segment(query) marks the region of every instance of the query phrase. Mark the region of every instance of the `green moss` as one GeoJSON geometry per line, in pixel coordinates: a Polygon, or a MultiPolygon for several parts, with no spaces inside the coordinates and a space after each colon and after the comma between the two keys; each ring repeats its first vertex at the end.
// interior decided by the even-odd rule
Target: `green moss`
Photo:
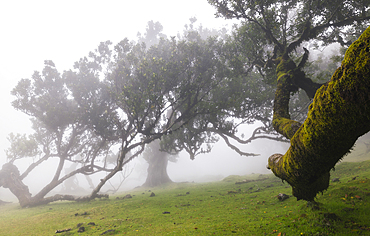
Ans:
{"type": "Polygon", "coordinates": [[[269,166],[276,175],[290,183],[293,188],[293,194],[299,199],[303,199],[311,201],[317,193],[324,190],[328,187],[329,177],[329,172],[342,157],[348,152],[355,142],[357,138],[370,130],[370,28],[368,28],[357,41],[353,43],[346,53],[344,60],[332,77],[330,82],[317,91],[313,103],[310,107],[307,119],[299,129],[291,140],[291,146],[285,155],[280,158],[276,161],[269,162],[269,166]]]}
{"type": "Polygon", "coordinates": [[[295,69],[296,67],[295,63],[289,58],[285,59],[284,56],[282,56],[277,59],[277,60],[279,63],[276,68],[276,72],[279,79],[282,75],[283,75],[295,69]]]}
{"type": "Polygon", "coordinates": [[[294,135],[301,125],[299,122],[285,118],[281,117],[276,117],[274,118],[273,119],[273,126],[275,129],[281,131],[279,132],[284,134],[283,135],[289,139],[291,139],[294,135]]]}
{"type": "Polygon", "coordinates": [[[294,71],[296,67],[293,61],[289,59],[284,59],[281,56],[278,60],[280,61],[277,67],[276,72],[278,76],[277,84],[277,88],[275,94],[274,107],[273,126],[275,130],[285,136],[286,138],[291,139],[300,126],[301,124],[297,122],[290,119],[289,109],[289,105],[290,95],[299,89],[292,83],[292,79],[294,76],[293,70],[294,71]]]}

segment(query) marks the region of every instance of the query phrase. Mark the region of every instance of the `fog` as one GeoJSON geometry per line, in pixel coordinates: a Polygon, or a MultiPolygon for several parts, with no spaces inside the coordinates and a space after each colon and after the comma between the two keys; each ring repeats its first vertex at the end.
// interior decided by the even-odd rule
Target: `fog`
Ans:
{"type": "MultiPolygon", "coordinates": [[[[99,1],[84,0],[74,1],[68,0],[59,2],[42,0],[25,1],[3,1],[0,6],[2,10],[0,16],[1,32],[0,45],[2,54],[0,58],[1,67],[0,76],[2,84],[0,94],[2,114],[1,118],[0,141],[0,163],[1,167],[6,161],[5,150],[10,146],[7,137],[9,133],[31,133],[31,125],[26,115],[13,109],[10,102],[14,99],[9,93],[21,78],[30,78],[35,70],[41,71],[44,65],[44,60],[52,60],[59,71],[68,70],[79,58],[87,55],[89,51],[94,50],[101,41],[111,40],[114,44],[126,37],[135,39],[138,32],[144,32],[148,21],[158,21],[163,25],[165,34],[169,36],[175,35],[183,30],[185,24],[189,23],[189,17],[196,17],[204,27],[213,28],[230,27],[232,22],[213,17],[215,10],[204,0],[165,0],[119,1],[115,0],[99,1]]],[[[211,153],[197,156],[195,160],[191,160],[185,153],[181,153],[176,163],[169,162],[168,173],[171,179],[176,182],[191,181],[199,182],[219,180],[229,175],[243,175],[251,173],[272,173],[266,169],[267,160],[270,155],[276,153],[284,153],[288,147],[287,144],[264,140],[255,141],[247,145],[239,146],[243,151],[261,154],[256,157],[247,157],[241,156],[229,148],[220,140],[214,147],[211,153]]],[[[56,160],[51,160],[37,168],[38,172],[31,173],[24,181],[30,188],[31,193],[35,193],[49,181],[56,168],[56,160]]],[[[121,187],[124,191],[140,185],[145,181],[147,164],[142,158],[138,158],[127,165],[127,172],[133,171],[121,187]]],[[[84,177],[78,176],[76,180],[81,187],[90,190],[84,177]]],[[[15,163],[22,173],[30,162],[25,161],[15,163]]],[[[4,199],[10,196],[8,189],[0,188],[0,198],[4,199]]],[[[110,182],[117,185],[123,177],[119,175],[110,182]]],[[[104,173],[92,178],[97,181],[104,173]]],[[[109,184],[102,190],[106,191],[110,189],[109,184]]],[[[62,185],[54,191],[62,191],[62,185]]],[[[245,128],[251,132],[253,127],[245,128]]]]}
{"type": "Polygon", "coordinates": [[[250,146],[243,149],[260,155],[259,156],[251,157],[242,156],[229,148],[221,141],[217,143],[211,153],[197,156],[195,160],[191,160],[186,154],[181,155],[177,163],[169,163],[168,171],[171,178],[175,181],[187,181],[204,182],[216,180],[220,180],[230,175],[244,175],[254,173],[266,174],[271,173],[266,167],[268,157],[275,153],[285,153],[288,147],[287,144],[264,140],[262,140],[253,142],[250,146]]]}
{"type": "MultiPolygon", "coordinates": [[[[211,153],[198,155],[194,160],[190,159],[189,155],[185,152],[180,153],[176,162],[169,161],[167,169],[168,174],[171,180],[175,182],[204,182],[219,181],[230,175],[245,175],[254,173],[263,174],[273,173],[266,168],[268,157],[275,153],[285,153],[290,144],[263,139],[260,139],[246,145],[237,145],[241,150],[259,155],[254,157],[242,156],[232,150],[221,140],[214,145],[211,153]]],[[[148,164],[142,157],[138,157],[127,164],[122,172],[114,177],[102,188],[102,192],[112,193],[120,184],[123,179],[124,181],[117,192],[128,191],[140,186],[146,181],[148,164]]],[[[37,170],[32,172],[23,182],[30,188],[30,193],[36,193],[44,187],[51,179],[56,169],[58,163],[55,158],[39,166],[37,170]]],[[[62,184],[53,190],[49,195],[57,193],[84,195],[88,194],[91,190],[85,176],[81,175],[77,176],[62,184]],[[79,188],[68,191],[67,187],[72,182],[79,188]]],[[[1,199],[16,201],[16,198],[6,189],[0,188],[0,193],[1,199]]],[[[95,186],[106,173],[100,173],[90,177],[95,186]]],[[[16,162],[21,173],[25,170],[30,162],[16,162]]],[[[250,131],[254,129],[254,125],[245,130],[250,131]]],[[[68,166],[63,174],[69,173],[68,166]]]]}

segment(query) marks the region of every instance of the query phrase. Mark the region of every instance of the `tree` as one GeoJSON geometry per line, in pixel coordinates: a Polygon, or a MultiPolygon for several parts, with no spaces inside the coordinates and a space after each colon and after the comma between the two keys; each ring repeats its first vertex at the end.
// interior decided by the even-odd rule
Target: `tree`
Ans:
{"type": "Polygon", "coordinates": [[[298,199],[303,199],[312,200],[315,196],[317,192],[325,190],[328,186],[330,169],[351,149],[358,137],[370,131],[369,120],[370,109],[368,108],[369,98],[368,94],[370,86],[368,79],[370,74],[369,67],[370,27],[362,35],[347,51],[341,66],[337,69],[329,83],[321,87],[317,93],[308,113],[308,117],[291,141],[291,147],[285,155],[276,154],[270,157],[269,161],[269,165],[277,176],[288,181],[293,183],[293,192],[298,199]],[[298,168],[304,165],[305,169],[298,168]]]}
{"type": "MultiPolygon", "coordinates": [[[[230,18],[242,19],[242,24],[238,29],[237,39],[236,43],[240,48],[244,47],[242,53],[248,57],[246,61],[247,72],[255,70],[262,74],[267,82],[272,83],[276,80],[276,89],[274,101],[273,128],[291,141],[291,147],[285,155],[272,155],[269,160],[269,167],[276,175],[289,183],[293,188],[293,195],[300,199],[312,201],[318,192],[325,190],[328,186],[329,180],[329,172],[342,157],[352,146],[358,137],[369,130],[361,125],[362,129],[361,133],[355,128],[344,127],[346,123],[342,123],[325,119],[327,117],[339,121],[339,114],[328,108],[335,109],[344,102],[340,97],[346,97],[348,104],[344,105],[345,118],[352,121],[357,118],[357,112],[366,113],[367,111],[346,110],[356,99],[361,105],[365,105],[366,99],[355,98],[351,92],[354,87],[345,84],[341,93],[348,94],[348,98],[342,94],[333,98],[330,93],[338,94],[339,81],[346,81],[350,84],[364,82],[362,91],[366,90],[367,84],[360,79],[343,74],[344,68],[355,68],[359,66],[355,60],[359,52],[365,53],[358,45],[358,40],[352,47],[352,51],[347,53],[341,68],[333,76],[331,82],[325,85],[315,82],[306,75],[303,69],[308,59],[308,49],[303,48],[304,52],[299,63],[293,60],[299,56],[295,53],[303,43],[313,40],[319,45],[326,45],[337,42],[343,45],[350,45],[355,35],[363,31],[370,18],[369,1],[269,1],[209,0],[209,3],[217,8],[217,15],[230,18]],[[315,98],[306,120],[303,124],[290,118],[289,109],[291,95],[300,89],[304,90],[309,98],[315,98]],[[344,139],[343,134],[348,134],[347,130],[352,130],[352,134],[344,139]],[[325,103],[329,104],[327,109],[322,109],[325,103]]],[[[366,46],[366,35],[359,39],[366,46]]],[[[360,67],[358,73],[365,75],[367,70],[361,71],[360,67]]],[[[361,74],[355,75],[362,78],[361,74]]]]}
{"type": "MultiPolygon", "coordinates": [[[[229,139],[242,143],[248,143],[257,138],[268,138],[281,141],[282,137],[271,136],[272,132],[266,119],[261,120],[270,110],[270,102],[272,99],[269,95],[268,90],[272,88],[260,83],[251,83],[252,80],[241,79],[237,69],[239,65],[235,65],[234,59],[234,54],[231,38],[227,36],[227,31],[224,27],[220,30],[204,28],[202,25],[196,26],[197,18],[190,18],[190,24],[185,26],[183,33],[178,35],[179,40],[190,40],[195,42],[204,41],[212,37],[222,41],[222,47],[224,62],[231,61],[224,64],[229,71],[234,71],[232,76],[234,77],[231,83],[220,84],[219,89],[213,89],[213,99],[223,100],[225,96],[229,95],[231,100],[239,105],[232,108],[231,102],[224,106],[226,110],[215,110],[211,113],[207,114],[200,114],[190,120],[185,124],[181,124],[182,128],[172,133],[161,138],[160,142],[161,150],[170,154],[176,155],[183,150],[187,152],[193,161],[197,155],[210,152],[212,149],[212,144],[218,141],[220,136],[226,143],[230,147],[241,155],[252,156],[256,154],[243,152],[236,146],[232,144],[229,139]],[[258,128],[250,138],[246,140],[237,137],[236,134],[240,125],[253,123],[257,120],[262,121],[264,126],[258,128]],[[243,93],[243,97],[238,98],[233,94],[240,94],[243,93]],[[242,87],[238,86],[242,83],[248,86],[242,87]],[[234,79],[240,77],[238,81],[234,79]]],[[[161,163],[157,158],[146,158],[149,164],[147,182],[143,185],[153,186],[155,181],[156,184],[170,182],[166,171],[167,163],[165,160],[166,153],[156,156],[161,159],[161,163]],[[152,167],[155,165],[160,173],[156,173],[152,167]],[[164,165],[159,167],[159,162],[164,165]],[[157,179],[162,176],[162,180],[157,179]]],[[[167,38],[161,32],[162,28],[160,23],[148,22],[148,26],[144,38],[139,34],[139,42],[143,42],[147,46],[155,46],[154,42],[158,43],[160,38],[167,38]]],[[[181,107],[178,108],[183,112],[181,107]]],[[[259,79],[254,78],[254,81],[259,79]]]]}
{"type": "MultiPolygon", "coordinates": [[[[22,79],[12,91],[16,98],[12,104],[15,108],[24,112],[32,117],[33,128],[35,133],[29,137],[10,134],[9,139],[12,145],[7,151],[7,156],[10,163],[5,164],[0,172],[2,173],[1,178],[2,186],[10,189],[18,199],[22,207],[37,205],[59,200],[68,199],[80,200],[81,198],[65,195],[58,195],[50,197],[45,197],[49,192],[69,178],[77,174],[81,174],[90,175],[99,172],[109,170],[104,162],[100,166],[96,164],[96,159],[102,158],[103,159],[116,140],[107,140],[94,133],[86,121],[87,117],[84,109],[78,106],[76,102],[70,97],[70,93],[65,84],[65,79],[60,75],[51,61],[45,61],[45,67],[41,74],[36,71],[31,79],[22,79]],[[51,180],[40,192],[31,197],[28,187],[23,184],[22,180],[32,171],[40,171],[36,169],[40,164],[49,160],[51,158],[55,158],[59,159],[59,163],[51,180]],[[20,174],[14,163],[27,158],[33,158],[33,163],[28,167],[24,173],[20,174]],[[80,164],[80,167],[62,176],[62,172],[67,162],[72,163],[80,164]]],[[[96,195],[93,197],[100,197],[100,195],[96,195]]]]}
{"type": "MultiPolygon", "coordinates": [[[[167,183],[172,182],[167,173],[167,167],[169,159],[175,160],[175,158],[169,158],[169,156],[166,152],[160,151],[159,141],[157,139],[151,143],[147,145],[144,152],[142,156],[148,163],[148,168],[146,180],[143,186],[148,187],[152,187],[167,183]]],[[[137,34],[139,43],[144,43],[148,49],[153,46],[155,47],[159,43],[161,38],[165,39],[168,37],[162,33],[163,27],[161,23],[157,22],[149,21],[145,31],[144,37],[139,33],[137,34]]],[[[174,155],[171,156],[174,157],[174,155]]]]}
{"type": "MultiPolygon", "coordinates": [[[[197,124],[196,120],[203,120],[208,127],[219,131],[232,133],[236,126],[225,117],[233,115],[241,118],[254,113],[250,108],[263,109],[251,98],[246,98],[249,94],[246,89],[241,89],[237,84],[248,84],[240,77],[232,78],[227,75],[231,71],[224,62],[225,58],[223,47],[223,40],[216,38],[211,38],[204,40],[196,33],[186,35],[186,39],[176,42],[173,38],[170,40],[162,38],[158,44],[147,49],[144,44],[133,44],[125,40],[115,47],[116,55],[110,67],[112,72],[108,73],[105,82],[110,90],[114,108],[108,107],[109,111],[117,109],[121,115],[115,119],[120,128],[123,154],[121,154],[122,162],[118,162],[117,170],[132,158],[123,161],[125,151],[139,147],[142,148],[156,139],[181,132],[190,124],[197,124]],[[225,96],[230,98],[225,100],[225,96]]],[[[103,182],[113,176],[115,172],[111,172],[103,182]]],[[[109,128],[110,122],[105,122],[109,128]]]]}
{"type": "MultiPolygon", "coordinates": [[[[252,156],[256,154],[243,152],[238,148],[230,143],[229,138],[233,139],[239,142],[247,143],[254,139],[263,137],[259,134],[247,140],[243,140],[236,138],[235,134],[239,125],[252,123],[256,120],[260,120],[261,112],[267,112],[271,98],[266,98],[267,90],[265,85],[256,83],[252,84],[248,80],[238,81],[247,85],[241,89],[235,79],[231,84],[220,84],[221,89],[214,89],[213,94],[218,100],[222,100],[225,95],[233,96],[231,99],[238,102],[239,106],[231,110],[231,101],[226,106],[230,113],[219,110],[215,110],[210,114],[199,114],[185,124],[181,124],[182,128],[172,133],[161,138],[160,146],[162,151],[171,154],[173,156],[184,150],[189,154],[193,161],[197,155],[210,152],[212,149],[212,144],[218,141],[220,136],[225,140],[227,144],[241,155],[252,156]],[[243,93],[243,97],[238,98],[232,95],[243,93]],[[254,101],[241,104],[247,98],[254,101]],[[264,85],[263,90],[257,85],[264,85]]],[[[222,48],[225,60],[232,60],[234,56],[228,41],[229,39],[225,27],[220,30],[204,28],[202,25],[196,26],[197,19],[193,17],[190,20],[190,24],[185,26],[183,33],[176,36],[181,40],[192,41],[195,43],[205,41],[212,37],[223,41],[222,48]]],[[[147,159],[149,166],[147,180],[144,185],[153,187],[162,183],[170,182],[167,172],[167,154],[159,152],[149,152],[147,159]]],[[[163,28],[159,22],[154,23],[150,20],[146,29],[145,38],[139,33],[139,42],[144,42],[146,47],[151,47],[156,46],[161,38],[166,39],[165,35],[161,33],[163,28]]],[[[235,70],[235,65],[230,64],[225,64],[226,68],[235,70]]],[[[266,131],[266,123],[263,127],[259,127],[259,131],[266,131]]],[[[281,140],[279,137],[265,136],[266,137],[281,140]]],[[[182,107],[177,108],[183,113],[182,107]]],[[[168,114],[167,119],[172,118],[168,114]]],[[[239,76],[234,73],[236,78],[239,76]]],[[[147,147],[151,151],[151,147],[147,147]]]]}

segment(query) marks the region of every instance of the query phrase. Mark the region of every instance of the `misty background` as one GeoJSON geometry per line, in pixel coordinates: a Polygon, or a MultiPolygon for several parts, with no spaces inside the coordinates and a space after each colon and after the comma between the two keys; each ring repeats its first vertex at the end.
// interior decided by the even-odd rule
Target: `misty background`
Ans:
{"type": "MultiPolygon", "coordinates": [[[[144,33],[148,21],[160,22],[163,26],[163,33],[169,36],[175,36],[183,31],[185,24],[189,24],[189,18],[196,17],[198,25],[202,23],[203,27],[219,29],[223,27],[231,28],[232,21],[214,17],[215,9],[208,4],[207,0],[162,0],[122,1],[108,0],[103,2],[99,1],[47,1],[38,0],[34,1],[1,1],[0,6],[0,29],[1,33],[0,42],[1,52],[0,63],[1,67],[0,76],[2,84],[0,94],[1,98],[0,161],[1,167],[6,161],[5,150],[10,146],[7,137],[9,133],[31,134],[31,124],[28,117],[21,112],[15,110],[10,104],[14,98],[9,94],[21,78],[30,78],[35,70],[41,71],[44,65],[44,60],[52,60],[60,72],[72,68],[74,62],[85,56],[103,41],[110,40],[115,44],[126,37],[136,41],[138,32],[144,33]]],[[[247,157],[241,156],[226,146],[222,140],[215,144],[211,153],[197,156],[193,162],[186,153],[181,153],[176,163],[168,162],[168,175],[175,182],[193,181],[198,182],[219,180],[229,175],[243,175],[253,173],[271,173],[266,167],[268,157],[275,153],[284,153],[290,145],[262,139],[243,146],[238,145],[243,151],[260,154],[256,157],[247,157]]],[[[148,164],[141,156],[128,164],[127,172],[133,171],[121,187],[124,191],[140,185],[145,181],[148,164]]],[[[31,192],[37,192],[49,179],[44,177],[54,173],[57,164],[52,160],[41,166],[42,174],[35,172],[23,181],[30,187],[31,192]]],[[[83,176],[78,176],[78,183],[89,191],[87,183],[83,176]]],[[[246,138],[256,126],[244,127],[242,131],[246,138]]],[[[16,162],[22,173],[29,163],[16,162]]],[[[7,190],[0,188],[0,194],[3,199],[8,195],[7,190]]],[[[111,181],[119,182],[122,175],[111,181]]],[[[106,190],[110,187],[108,183],[106,190]]]]}

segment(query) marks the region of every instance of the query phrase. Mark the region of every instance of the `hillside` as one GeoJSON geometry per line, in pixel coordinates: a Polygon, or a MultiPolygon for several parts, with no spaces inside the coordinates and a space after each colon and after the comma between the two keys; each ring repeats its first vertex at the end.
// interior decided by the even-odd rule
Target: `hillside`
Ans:
{"type": "Polygon", "coordinates": [[[281,202],[277,197],[278,193],[291,194],[290,186],[272,175],[230,176],[219,182],[198,184],[194,183],[179,183],[152,189],[139,189],[118,195],[106,200],[99,200],[85,203],[61,202],[33,208],[22,209],[16,204],[5,205],[0,207],[0,235],[280,235],[370,235],[370,222],[368,218],[370,195],[370,161],[363,162],[345,162],[338,165],[332,173],[332,180],[330,189],[317,197],[318,204],[309,206],[303,201],[297,201],[293,196],[281,202]],[[154,192],[155,196],[150,197],[154,192]]]}

